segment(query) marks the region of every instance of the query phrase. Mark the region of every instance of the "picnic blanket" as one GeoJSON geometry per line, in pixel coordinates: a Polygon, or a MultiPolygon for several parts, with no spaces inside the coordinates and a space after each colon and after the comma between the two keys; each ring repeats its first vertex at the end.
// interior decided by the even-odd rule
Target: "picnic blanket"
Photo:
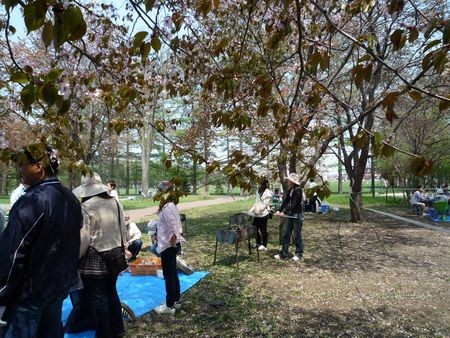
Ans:
{"type": "MultiPolygon", "coordinates": [[[[129,306],[134,312],[136,316],[140,316],[150,311],[165,301],[165,287],[164,280],[153,276],[133,276],[129,273],[125,273],[119,277],[117,283],[117,290],[121,301],[129,306]]],[[[184,292],[194,285],[209,273],[205,271],[199,271],[189,275],[179,273],[181,292],[184,292]]],[[[62,321],[65,323],[72,308],[71,302],[68,297],[63,303],[62,314],[62,321]]],[[[93,338],[95,335],[95,331],[86,331],[86,332],[75,334],[65,334],[65,338],[93,338]]]]}

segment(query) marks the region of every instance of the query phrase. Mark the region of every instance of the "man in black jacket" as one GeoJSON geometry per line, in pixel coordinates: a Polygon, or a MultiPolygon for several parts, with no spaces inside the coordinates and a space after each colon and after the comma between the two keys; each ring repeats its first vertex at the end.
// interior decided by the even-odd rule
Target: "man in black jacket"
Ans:
{"type": "Polygon", "coordinates": [[[64,337],[61,321],[62,302],[76,281],[82,219],[81,207],[79,202],[70,190],[62,186],[57,177],[58,161],[54,152],[42,144],[34,144],[26,147],[15,156],[24,182],[30,186],[14,205],[10,211],[8,225],[0,237],[0,307],[7,307],[2,319],[8,323],[0,329],[0,337],[14,338],[37,337],[64,337]]]}
{"type": "Polygon", "coordinates": [[[303,199],[303,192],[299,185],[300,185],[298,173],[290,173],[287,178],[289,186],[288,190],[284,196],[280,209],[282,211],[275,213],[278,215],[285,218],[284,223],[283,234],[282,251],[273,257],[278,260],[288,258],[289,252],[290,236],[291,238],[292,231],[294,231],[295,244],[296,248],[295,253],[292,259],[296,261],[300,260],[303,255],[303,243],[301,233],[304,216],[303,215],[303,207],[302,203],[303,199]]]}

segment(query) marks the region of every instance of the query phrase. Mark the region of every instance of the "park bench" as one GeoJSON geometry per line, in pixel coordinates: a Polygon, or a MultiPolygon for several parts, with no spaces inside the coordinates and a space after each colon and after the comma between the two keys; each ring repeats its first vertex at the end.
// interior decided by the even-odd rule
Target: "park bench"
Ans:
{"type": "MultiPolygon", "coordinates": [[[[235,252],[236,262],[237,268],[239,268],[239,246],[241,242],[248,241],[249,256],[251,253],[251,239],[254,238],[256,239],[256,228],[253,226],[251,224],[252,217],[246,214],[242,213],[238,213],[230,216],[229,221],[229,229],[220,229],[216,231],[216,239],[214,256],[214,260],[213,264],[215,264],[217,256],[218,243],[230,244],[234,244],[235,248],[235,252]]],[[[259,252],[260,251],[256,250],[257,254],[257,260],[259,263],[259,252]]]]}

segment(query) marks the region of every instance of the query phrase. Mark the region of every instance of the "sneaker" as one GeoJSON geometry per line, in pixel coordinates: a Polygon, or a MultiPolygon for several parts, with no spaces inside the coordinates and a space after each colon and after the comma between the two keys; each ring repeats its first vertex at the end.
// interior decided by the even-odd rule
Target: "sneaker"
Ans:
{"type": "Polygon", "coordinates": [[[166,306],[166,304],[163,304],[154,309],[155,312],[159,314],[175,314],[175,307],[173,307],[171,308],[166,306]]]}
{"type": "Polygon", "coordinates": [[[302,257],[297,254],[295,254],[292,259],[294,261],[299,261],[302,257]]]}
{"type": "Polygon", "coordinates": [[[283,257],[279,254],[275,255],[274,254],[274,258],[277,260],[280,260],[284,258],[285,257],[283,257]]]}
{"type": "Polygon", "coordinates": [[[266,251],[267,249],[264,245],[260,245],[257,249],[260,251],[266,251]]]}

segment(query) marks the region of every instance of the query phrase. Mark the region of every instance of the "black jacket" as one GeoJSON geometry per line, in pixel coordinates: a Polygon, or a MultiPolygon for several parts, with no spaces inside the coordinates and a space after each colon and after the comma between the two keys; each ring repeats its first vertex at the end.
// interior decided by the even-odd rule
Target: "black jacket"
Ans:
{"type": "Polygon", "coordinates": [[[40,300],[67,292],[76,280],[77,263],[78,259],[80,242],[80,228],[82,224],[82,216],[80,203],[70,190],[62,186],[58,178],[48,178],[27,189],[25,194],[14,204],[9,214],[8,225],[0,237],[0,306],[19,303],[24,300],[40,300]]]}
{"type": "Polygon", "coordinates": [[[303,193],[301,188],[299,187],[295,187],[297,188],[293,188],[289,189],[283,197],[283,200],[280,209],[280,211],[284,212],[284,214],[289,215],[299,214],[303,212],[303,208],[302,203],[303,193]]]}

